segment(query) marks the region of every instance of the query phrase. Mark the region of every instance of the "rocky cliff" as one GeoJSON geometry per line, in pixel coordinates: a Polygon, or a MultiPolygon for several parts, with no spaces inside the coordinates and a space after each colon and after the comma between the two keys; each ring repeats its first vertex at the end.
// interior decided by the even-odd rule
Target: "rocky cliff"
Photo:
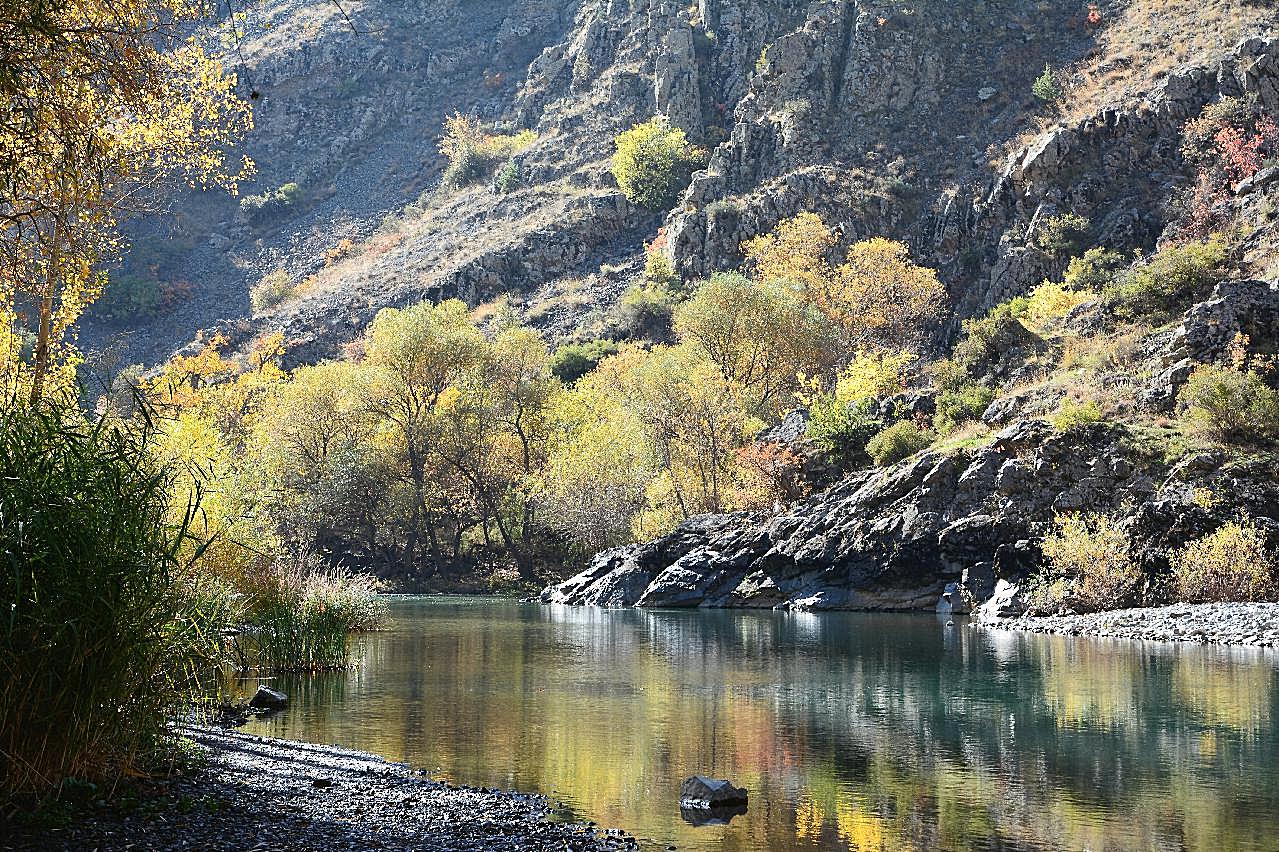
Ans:
{"type": "MultiPolygon", "coordinates": [[[[1061,429],[1035,418],[1035,393],[998,398],[983,415],[988,424],[1009,423],[985,438],[935,447],[889,467],[856,472],[834,486],[769,518],[744,513],[695,517],[659,540],[600,553],[582,573],[541,593],[544,602],[612,606],[683,607],[780,607],[796,609],[932,609],[964,613],[985,604],[993,617],[1020,613],[1015,587],[1042,563],[1039,545],[1058,515],[1084,510],[1111,515],[1125,531],[1146,580],[1140,596],[1144,604],[1167,603],[1171,554],[1187,543],[1242,515],[1250,518],[1279,547],[1279,454],[1265,451],[1187,450],[1172,447],[1160,427],[1100,422],[1061,429]]],[[[1155,405],[1174,396],[1193,364],[1224,361],[1236,336],[1279,342],[1279,282],[1241,281],[1220,283],[1211,298],[1194,306],[1177,326],[1149,334],[1139,372],[1152,377],[1140,392],[1155,405]]],[[[798,444],[798,430],[768,436],[798,444]]],[[[1114,377],[1128,376],[1126,364],[1114,377]]]]}
{"type": "Polygon", "coordinates": [[[849,238],[880,234],[908,241],[920,261],[939,268],[962,316],[974,313],[1037,282],[1059,262],[1034,247],[1035,226],[1054,212],[1075,211],[1094,222],[1094,241],[1121,250],[1152,247],[1163,227],[1166,202],[1188,179],[1177,155],[1176,129],[1207,102],[1223,94],[1253,94],[1273,106],[1279,51],[1266,9],[1240,0],[1216,0],[1173,10],[1141,0],[1100,4],[1105,26],[1091,27],[1075,0],[990,0],[966,5],[934,0],[702,0],[692,6],[664,0],[522,0],[512,3],[427,0],[407,5],[366,0],[341,16],[327,0],[266,2],[230,61],[256,99],[257,131],[247,150],[260,166],[253,194],[296,182],[301,199],[265,221],[250,221],[232,200],[204,195],[174,199],[174,215],[135,226],[136,262],[192,285],[190,294],[152,318],[90,325],[84,337],[92,347],[124,331],[131,356],[153,364],[200,329],[216,326],[241,348],[266,331],[283,330],[295,363],[333,356],[383,307],[458,295],[475,306],[505,295],[553,337],[589,337],[592,317],[615,301],[634,272],[644,243],[666,219],[671,257],[686,279],[738,264],[741,242],[800,210],[817,211],[849,238]],[[713,154],[673,211],[636,210],[617,190],[607,169],[614,133],[656,113],[666,114],[713,154]],[[537,143],[519,159],[524,188],[505,196],[479,188],[450,193],[437,190],[442,161],[436,147],[442,119],[455,109],[538,134],[537,143]],[[1070,107],[1054,117],[1029,92],[1045,65],[1073,69],[1070,107]],[[253,281],[277,268],[304,284],[286,304],[253,312],[246,296],[253,281]],[[1186,26],[1191,31],[1171,54],[1147,48],[1186,26]]]}

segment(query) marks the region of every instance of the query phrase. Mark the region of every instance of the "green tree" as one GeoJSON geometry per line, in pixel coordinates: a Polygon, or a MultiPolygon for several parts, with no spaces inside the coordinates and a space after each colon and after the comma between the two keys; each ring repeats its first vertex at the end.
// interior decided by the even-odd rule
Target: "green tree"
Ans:
{"type": "Polygon", "coordinates": [[[756,282],[737,273],[721,273],[702,283],[691,298],[675,310],[674,329],[680,340],[698,346],[719,370],[722,380],[750,414],[768,420],[793,406],[800,376],[825,372],[839,359],[838,338],[826,317],[804,298],[794,286],[778,281],[756,282]]]}
{"type": "Polygon", "coordinates": [[[437,560],[441,551],[435,524],[432,462],[442,440],[440,419],[443,411],[452,405],[466,376],[477,367],[484,355],[485,340],[469,318],[466,305],[455,299],[436,305],[425,303],[402,309],[383,309],[375,318],[365,335],[365,362],[370,370],[365,392],[365,407],[385,425],[403,461],[403,480],[409,490],[407,532],[402,558],[405,568],[417,572],[424,537],[437,560]]]}

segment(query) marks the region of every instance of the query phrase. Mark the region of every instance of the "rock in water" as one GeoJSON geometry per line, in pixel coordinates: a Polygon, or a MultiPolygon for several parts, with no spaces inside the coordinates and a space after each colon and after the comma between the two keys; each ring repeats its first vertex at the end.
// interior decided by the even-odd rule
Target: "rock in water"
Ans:
{"type": "Polygon", "coordinates": [[[278,710],[288,705],[288,696],[284,693],[264,685],[259,685],[256,693],[250,701],[249,706],[262,709],[278,710]]]}
{"type": "Polygon", "coordinates": [[[747,801],[747,790],[733,786],[728,780],[713,779],[702,776],[693,776],[686,779],[681,785],[680,806],[685,809],[700,808],[706,809],[724,807],[735,805],[745,805],[747,801]]]}

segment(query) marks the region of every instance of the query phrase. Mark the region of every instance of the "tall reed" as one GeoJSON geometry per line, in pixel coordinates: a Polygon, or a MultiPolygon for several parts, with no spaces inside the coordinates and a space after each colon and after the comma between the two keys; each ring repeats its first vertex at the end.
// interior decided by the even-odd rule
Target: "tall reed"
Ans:
{"type": "Polygon", "coordinates": [[[250,651],[256,667],[264,670],[302,672],[328,671],[344,667],[348,664],[348,635],[352,632],[377,628],[385,614],[385,604],[377,597],[375,581],[366,575],[356,574],[341,568],[325,568],[307,559],[294,559],[278,563],[257,577],[249,594],[250,651]]]}
{"type": "Polygon", "coordinates": [[[132,769],[155,749],[171,711],[191,695],[196,672],[216,651],[216,626],[225,597],[187,593],[188,584],[189,530],[195,506],[174,513],[168,505],[173,476],[147,453],[147,429],[87,422],[75,405],[0,413],[0,791],[0,798],[54,791],[69,776],[106,781],[132,769]]]}

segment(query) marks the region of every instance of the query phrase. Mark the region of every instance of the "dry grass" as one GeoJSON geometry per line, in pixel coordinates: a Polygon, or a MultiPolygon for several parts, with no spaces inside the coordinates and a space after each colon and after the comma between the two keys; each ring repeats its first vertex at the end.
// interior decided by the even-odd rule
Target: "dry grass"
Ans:
{"type": "Polygon", "coordinates": [[[1134,0],[1122,11],[1106,22],[1100,34],[1101,55],[1075,70],[1067,99],[1066,120],[1077,120],[1108,106],[1130,104],[1140,100],[1156,84],[1176,69],[1185,66],[1207,67],[1244,37],[1274,28],[1274,9],[1244,0],[1134,0]]]}
{"type": "MultiPolygon", "coordinates": [[[[1106,17],[1097,37],[1098,47],[1095,56],[1065,70],[1066,92],[1059,113],[1034,117],[1034,126],[1009,142],[1003,155],[1022,150],[1053,125],[1077,123],[1110,107],[1130,108],[1141,102],[1158,83],[1181,67],[1209,68],[1245,37],[1277,30],[1274,9],[1267,3],[1245,0],[1132,0],[1121,10],[1106,17]]],[[[991,159],[994,165],[1002,164],[1003,156],[991,159]]]]}

